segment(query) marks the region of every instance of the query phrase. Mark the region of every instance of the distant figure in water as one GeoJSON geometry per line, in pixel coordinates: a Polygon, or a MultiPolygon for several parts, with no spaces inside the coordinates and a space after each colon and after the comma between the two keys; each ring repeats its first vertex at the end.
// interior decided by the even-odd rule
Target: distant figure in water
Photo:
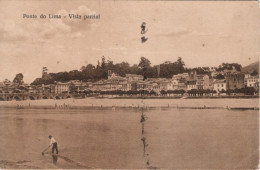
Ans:
{"type": "Polygon", "coordinates": [[[143,115],[141,115],[141,120],[140,121],[141,123],[145,121],[145,116],[143,115]]]}
{"type": "Polygon", "coordinates": [[[58,154],[58,148],[56,140],[50,135],[49,137],[50,141],[50,143],[49,147],[53,146],[52,147],[52,152],[53,154],[55,149],[56,150],[56,154],[58,154]]]}
{"type": "Polygon", "coordinates": [[[142,123],[146,121],[148,118],[147,116],[143,114],[143,111],[142,113],[140,122],[142,123]]]}

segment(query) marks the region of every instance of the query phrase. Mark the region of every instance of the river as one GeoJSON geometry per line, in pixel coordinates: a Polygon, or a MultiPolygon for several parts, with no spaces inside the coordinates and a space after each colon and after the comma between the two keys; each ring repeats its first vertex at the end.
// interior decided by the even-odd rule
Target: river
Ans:
{"type": "MultiPolygon", "coordinates": [[[[201,109],[181,109],[168,107],[170,108],[127,108],[73,109],[32,109],[0,108],[0,168],[107,168],[105,169],[115,168],[119,169],[124,168],[132,169],[155,168],[185,169],[189,168],[224,169],[234,169],[238,168],[247,169],[255,169],[258,165],[258,161],[259,114],[258,110],[201,109]],[[48,135],[52,135],[58,142],[59,156],[52,156],[49,151],[43,155],[41,153],[49,144],[48,135]],[[140,122],[143,113],[144,120],[140,122]]],[[[257,108],[258,104],[252,99],[232,99],[235,101],[227,103],[227,99],[221,100],[195,100],[192,105],[224,106],[226,105],[243,106],[250,105],[257,108]]],[[[163,100],[139,101],[151,106],[174,104],[186,106],[188,102],[180,100],[163,100]]],[[[110,100],[110,102],[119,105],[130,105],[137,102],[128,101],[123,104],[116,100],[110,100]]],[[[77,103],[84,102],[84,100],[73,102],[77,103]]],[[[100,103],[104,105],[108,102],[100,103]]],[[[60,104],[64,102],[59,100],[60,104]]]]}

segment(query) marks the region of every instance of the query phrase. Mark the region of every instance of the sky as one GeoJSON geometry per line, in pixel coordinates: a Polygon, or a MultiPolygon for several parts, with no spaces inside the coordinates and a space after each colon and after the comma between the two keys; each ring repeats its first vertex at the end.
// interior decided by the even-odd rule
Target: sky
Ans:
{"type": "Polygon", "coordinates": [[[17,73],[23,73],[25,83],[31,83],[36,77],[41,77],[42,67],[47,67],[50,72],[56,72],[78,70],[83,66],[90,64],[96,65],[103,55],[115,63],[126,61],[131,64],[138,64],[141,56],[148,58],[154,66],[165,61],[175,61],[181,56],[187,67],[212,66],[217,66],[224,62],[235,62],[245,66],[259,60],[259,5],[257,1],[119,1],[99,0],[95,1],[87,0],[42,0],[38,1],[28,0],[0,0],[0,82],[6,78],[12,81],[17,73]],[[93,20],[69,19],[68,14],[77,14],[81,15],[100,14],[100,19],[93,20]],[[67,17],[60,19],[39,19],[40,14],[59,14],[67,17]],[[146,43],[141,43],[141,23],[145,21],[148,31],[144,34],[148,39],[146,43]],[[23,14],[38,15],[36,19],[23,18],[23,14]]]}

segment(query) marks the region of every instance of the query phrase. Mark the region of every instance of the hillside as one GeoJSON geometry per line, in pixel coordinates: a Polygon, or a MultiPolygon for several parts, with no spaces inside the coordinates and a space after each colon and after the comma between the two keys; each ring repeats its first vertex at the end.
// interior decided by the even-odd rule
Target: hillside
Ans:
{"type": "Polygon", "coordinates": [[[257,70],[259,73],[259,61],[255,62],[251,64],[249,64],[249,65],[242,68],[243,73],[244,72],[248,72],[251,73],[255,70],[257,70]]]}

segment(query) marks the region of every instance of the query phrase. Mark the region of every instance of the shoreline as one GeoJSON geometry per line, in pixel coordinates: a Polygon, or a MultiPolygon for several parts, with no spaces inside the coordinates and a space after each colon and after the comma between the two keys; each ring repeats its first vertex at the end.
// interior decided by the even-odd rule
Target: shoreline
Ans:
{"type": "Polygon", "coordinates": [[[259,110],[259,99],[255,97],[253,98],[196,98],[196,100],[190,100],[193,98],[162,98],[154,100],[158,98],[108,98],[102,97],[104,98],[92,98],[76,99],[72,98],[66,99],[44,99],[38,100],[4,101],[0,101],[0,108],[30,109],[45,109],[68,110],[79,110],[85,110],[96,109],[101,110],[132,109],[139,109],[143,108],[152,109],[164,109],[168,108],[175,109],[228,109],[259,110]]]}
{"type": "MultiPolygon", "coordinates": [[[[103,107],[97,106],[75,106],[68,108],[55,108],[51,106],[30,106],[32,107],[24,106],[19,107],[9,106],[0,106],[0,109],[15,109],[19,110],[28,109],[36,110],[37,109],[56,110],[97,110],[114,110],[112,111],[119,110],[123,110],[128,109],[133,110],[141,110],[142,108],[142,107],[137,108],[139,107],[121,106],[115,106],[117,107],[111,106],[101,106],[103,107]]],[[[206,107],[176,107],[158,106],[153,106],[155,107],[150,106],[149,107],[145,107],[142,109],[146,110],[161,109],[180,109],[178,110],[185,109],[204,109],[212,110],[210,109],[225,110],[259,110],[259,107],[206,107]]]]}
{"type": "Polygon", "coordinates": [[[52,96],[53,97],[46,97],[46,95],[44,94],[42,94],[41,98],[28,98],[28,96],[24,98],[24,97],[17,95],[12,95],[18,98],[13,98],[8,100],[4,100],[0,95],[0,104],[4,102],[19,101],[30,101],[49,100],[60,100],[71,99],[75,100],[86,99],[246,99],[259,98],[260,96],[258,95],[228,95],[210,96],[194,96],[180,95],[176,95],[170,96],[172,95],[158,96],[151,96],[143,95],[145,96],[140,95],[136,95],[132,96],[128,95],[100,95],[92,96],[85,95],[75,96],[75,94],[67,94],[59,96],[57,94],[56,98],[52,96]]]}
{"type": "Polygon", "coordinates": [[[99,98],[103,99],[101,98],[116,99],[229,99],[227,98],[234,99],[244,99],[244,98],[248,99],[255,98],[259,98],[259,96],[118,96],[116,97],[110,97],[112,98],[106,97],[97,97],[95,98],[99,98]]]}
{"type": "Polygon", "coordinates": [[[61,99],[57,100],[53,99],[31,100],[14,101],[4,101],[0,102],[0,109],[6,108],[22,110],[27,109],[43,109],[66,110],[109,110],[132,109],[137,109],[135,110],[144,109],[217,109],[240,110],[259,110],[259,102],[258,98],[195,98],[198,100],[184,100],[187,99],[193,99],[191,98],[179,99],[173,98],[162,98],[165,100],[154,100],[157,98],[95,98],[75,99],[72,98],[68,99],[61,99]]]}

